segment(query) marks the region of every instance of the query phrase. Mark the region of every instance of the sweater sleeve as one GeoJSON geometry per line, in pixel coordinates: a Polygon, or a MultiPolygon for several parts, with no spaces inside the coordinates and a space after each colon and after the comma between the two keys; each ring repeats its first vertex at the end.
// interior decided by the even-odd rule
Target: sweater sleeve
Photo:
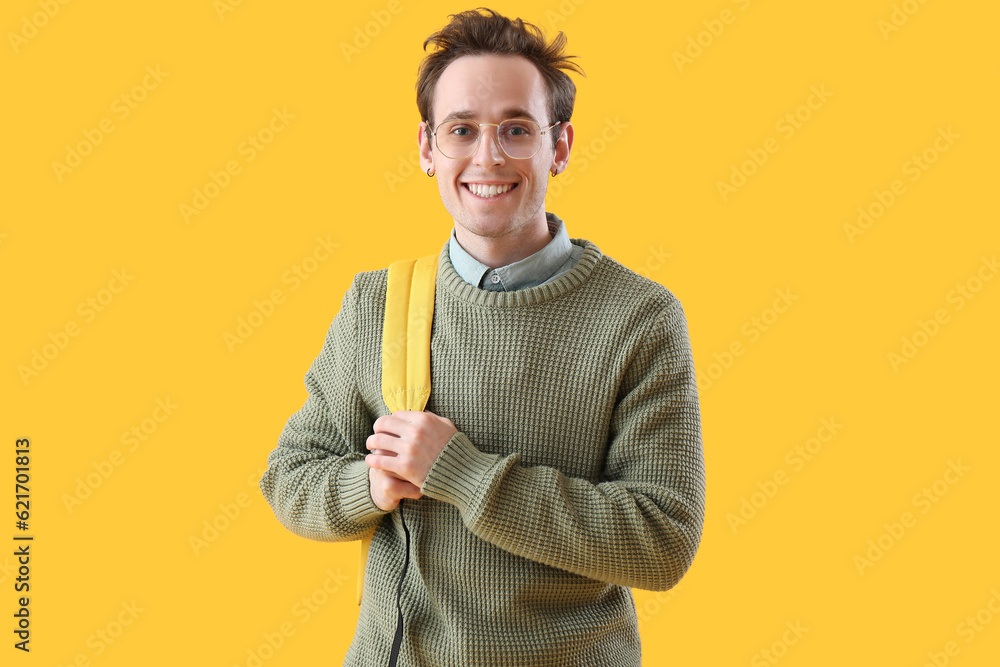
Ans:
{"type": "Polygon", "coordinates": [[[552,466],[522,467],[518,455],[503,456],[481,453],[462,431],[455,434],[435,461],[422,487],[424,495],[457,505],[467,529],[479,537],[516,555],[607,583],[649,590],[666,590],[676,585],[690,566],[700,542],[705,510],[705,478],[697,386],[686,321],[680,303],[675,300],[654,321],[625,373],[613,412],[605,467],[599,483],[568,477],[552,466]]]}
{"type": "Polygon", "coordinates": [[[279,521],[289,530],[299,536],[320,541],[349,541],[359,539],[370,531],[386,513],[375,505],[370,495],[368,467],[364,461],[364,442],[371,430],[372,421],[358,392],[354,378],[356,346],[356,318],[355,309],[357,285],[356,280],[343,298],[342,305],[329,328],[323,348],[306,373],[305,380],[308,396],[303,406],[289,418],[267,460],[268,466],[260,481],[261,490],[279,521]]]}

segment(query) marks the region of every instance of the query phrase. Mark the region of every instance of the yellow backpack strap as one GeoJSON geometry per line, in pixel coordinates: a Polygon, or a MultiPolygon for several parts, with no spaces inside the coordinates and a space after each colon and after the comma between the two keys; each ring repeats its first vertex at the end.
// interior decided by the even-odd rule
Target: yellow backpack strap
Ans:
{"type": "MultiPolygon", "coordinates": [[[[382,392],[384,401],[390,412],[401,410],[423,411],[431,392],[430,342],[434,303],[434,297],[439,255],[433,255],[415,259],[400,260],[391,264],[388,268],[382,347],[382,392]]],[[[357,590],[357,603],[361,604],[365,571],[373,532],[362,539],[357,590]]]]}

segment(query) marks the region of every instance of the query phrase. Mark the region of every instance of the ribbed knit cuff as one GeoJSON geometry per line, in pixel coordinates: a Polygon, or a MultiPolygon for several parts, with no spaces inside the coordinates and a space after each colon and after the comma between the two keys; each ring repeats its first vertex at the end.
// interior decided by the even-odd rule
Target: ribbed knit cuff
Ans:
{"type": "Polygon", "coordinates": [[[388,513],[376,506],[371,496],[369,480],[369,466],[363,460],[352,461],[343,466],[337,479],[336,495],[339,500],[342,512],[346,518],[359,524],[369,523],[374,519],[388,513]]]}
{"type": "Polygon", "coordinates": [[[424,496],[444,501],[457,506],[464,516],[476,499],[490,470],[501,457],[480,452],[463,432],[458,431],[450,439],[428,472],[421,490],[424,496]]]}

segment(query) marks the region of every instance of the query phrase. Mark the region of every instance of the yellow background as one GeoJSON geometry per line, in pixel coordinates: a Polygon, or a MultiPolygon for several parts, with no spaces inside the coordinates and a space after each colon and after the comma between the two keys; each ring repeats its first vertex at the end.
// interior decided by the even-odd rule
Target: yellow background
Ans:
{"type": "MultiPolygon", "coordinates": [[[[670,593],[637,592],[645,665],[996,665],[1000,653],[997,450],[997,332],[1000,285],[988,263],[1000,250],[997,203],[999,7],[989,2],[723,0],[675,3],[552,1],[497,3],[492,8],[565,33],[588,76],[577,81],[576,142],[568,171],[551,182],[547,208],[565,219],[569,233],[670,288],[684,304],[699,372],[708,486],[704,537],[694,567],[670,593]],[[879,213],[878,198],[891,203],[860,233],[849,233],[861,207],[879,213]],[[718,185],[733,178],[742,185],[723,196],[718,185]]],[[[413,89],[423,39],[465,6],[453,2],[339,3],[195,2],[8,0],[2,12],[3,157],[0,250],[3,291],[3,551],[0,573],[4,665],[254,665],[339,665],[354,633],[357,543],[329,544],[300,539],[279,526],[256,484],[284,423],[306,398],[302,380],[355,272],[438,251],[453,226],[433,182],[411,164],[418,121],[413,89]],[[14,589],[13,448],[18,437],[31,438],[31,653],[13,650],[14,589]],[[233,160],[239,171],[188,221],[180,212],[233,160]],[[241,344],[225,340],[276,289],[282,299],[241,344]],[[68,172],[53,167],[80,143],[86,155],[68,172]],[[51,356],[36,375],[21,376],[36,352],[51,356]],[[245,142],[257,134],[270,141],[250,161],[245,142]],[[134,448],[121,440],[132,428],[147,430],[134,448]],[[291,280],[296,266],[313,269],[305,281],[291,280]],[[100,124],[114,127],[86,151],[100,124]],[[322,238],[337,249],[315,254],[322,238]]]]}

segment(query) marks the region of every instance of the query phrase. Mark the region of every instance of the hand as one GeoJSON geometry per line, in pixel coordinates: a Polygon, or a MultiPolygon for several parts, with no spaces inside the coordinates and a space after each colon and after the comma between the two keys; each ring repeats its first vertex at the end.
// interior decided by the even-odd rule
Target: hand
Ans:
{"type": "MultiPolygon", "coordinates": [[[[373,469],[393,474],[397,481],[404,481],[419,490],[422,486],[431,467],[449,440],[458,430],[450,420],[427,411],[397,411],[392,414],[379,417],[373,424],[374,433],[367,438],[366,446],[371,452],[364,461],[373,469]]],[[[400,497],[414,497],[410,495],[402,495],[400,486],[379,479],[380,491],[388,494],[387,503],[396,506],[400,497]]],[[[405,489],[412,493],[412,489],[405,489]]]]}
{"type": "Polygon", "coordinates": [[[369,471],[370,491],[374,504],[384,511],[391,512],[397,507],[401,498],[410,498],[417,499],[423,496],[420,489],[390,472],[370,467],[369,471]]]}

